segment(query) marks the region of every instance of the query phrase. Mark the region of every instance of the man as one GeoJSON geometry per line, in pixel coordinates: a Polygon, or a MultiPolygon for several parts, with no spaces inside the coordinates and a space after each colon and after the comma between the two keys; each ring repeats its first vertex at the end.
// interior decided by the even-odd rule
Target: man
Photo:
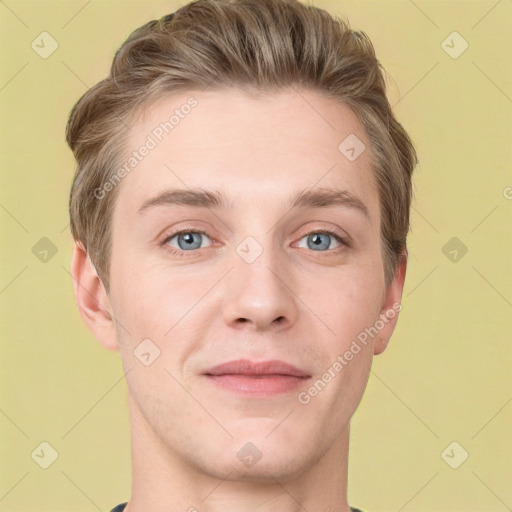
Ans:
{"type": "Polygon", "coordinates": [[[347,487],[350,420],[364,393],[373,357],[385,349],[396,324],[405,277],[412,173],[417,159],[411,140],[391,112],[380,67],[368,38],[322,10],[291,0],[199,0],[136,30],[116,53],[109,77],[92,87],[72,109],[66,136],[78,164],[70,198],[71,229],[75,240],[72,264],[74,291],[82,318],[103,347],[120,352],[129,392],[132,460],[132,496],[112,512],[200,511],[348,512],[347,487]]]}

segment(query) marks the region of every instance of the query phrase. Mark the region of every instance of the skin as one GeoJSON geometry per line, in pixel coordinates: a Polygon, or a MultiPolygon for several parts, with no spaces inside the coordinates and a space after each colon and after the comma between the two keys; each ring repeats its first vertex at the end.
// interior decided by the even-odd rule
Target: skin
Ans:
{"type": "MultiPolygon", "coordinates": [[[[385,287],[380,235],[380,207],[370,163],[370,147],[360,122],[349,107],[309,91],[297,92],[291,89],[254,96],[236,90],[179,93],[158,102],[131,128],[127,147],[135,151],[155,128],[193,95],[199,105],[122,180],[112,220],[112,246],[109,295],[91,267],[82,246],[75,244],[72,263],[75,294],[82,318],[103,346],[120,352],[128,386],[132,445],[132,494],[126,512],[180,511],[297,512],[302,510],[347,512],[347,468],[350,420],[361,400],[374,356],[384,351],[399,318],[397,313],[307,405],[299,403],[296,392],[308,389],[350,346],[353,340],[401,300],[407,261],[403,257],[392,282],[385,287]],[[241,396],[216,386],[200,372],[211,366],[238,358],[256,360],[283,359],[313,376],[300,389],[264,399],[241,396]],[[232,200],[231,208],[163,206],[138,214],[141,204],[168,188],[197,188],[217,189],[232,200]],[[288,200],[296,191],[324,187],[350,191],[368,207],[369,219],[354,207],[342,206],[290,210],[288,200]],[[182,228],[206,232],[208,236],[197,235],[202,247],[172,255],[160,241],[182,228]],[[352,163],[337,148],[350,133],[365,143],[367,149],[352,163]],[[147,367],[134,356],[133,350],[147,337],[160,349],[160,356],[147,367]],[[247,237],[253,237],[264,251],[250,264],[235,249],[247,237]],[[321,250],[307,240],[327,227],[351,239],[348,247],[326,234],[321,250]],[[256,464],[247,468],[236,453],[250,441],[262,455],[256,464]]],[[[176,237],[166,245],[181,249],[176,237]]]]}

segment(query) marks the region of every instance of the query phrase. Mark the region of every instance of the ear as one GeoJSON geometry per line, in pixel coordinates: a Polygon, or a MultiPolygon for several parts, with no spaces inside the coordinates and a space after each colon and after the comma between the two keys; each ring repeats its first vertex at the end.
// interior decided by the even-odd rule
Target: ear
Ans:
{"type": "Polygon", "coordinates": [[[399,312],[402,308],[401,301],[404,285],[407,266],[407,262],[408,254],[406,249],[398,258],[393,280],[387,286],[383,303],[380,313],[379,319],[384,325],[380,330],[375,340],[374,349],[374,356],[382,353],[386,348],[395,328],[398,318],[399,312]]]}
{"type": "Polygon", "coordinates": [[[100,343],[106,348],[110,350],[119,350],[118,344],[110,301],[102,281],[100,279],[86,251],[80,242],[75,242],[71,262],[71,273],[75,297],[81,317],[89,329],[100,343]]]}

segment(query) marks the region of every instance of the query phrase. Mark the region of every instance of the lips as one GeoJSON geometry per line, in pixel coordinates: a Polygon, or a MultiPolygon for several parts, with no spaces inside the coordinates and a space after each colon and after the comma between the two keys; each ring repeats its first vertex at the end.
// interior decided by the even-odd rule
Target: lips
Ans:
{"type": "Polygon", "coordinates": [[[218,365],[208,369],[203,373],[210,382],[223,390],[253,398],[267,398],[292,392],[305,383],[311,376],[304,371],[286,362],[277,360],[257,362],[241,359],[218,365]]]}
{"type": "Polygon", "coordinates": [[[256,377],[275,376],[290,376],[300,378],[308,378],[310,375],[296,367],[283,361],[277,360],[272,360],[260,362],[255,362],[245,359],[241,359],[218,365],[207,370],[203,373],[210,376],[233,375],[240,375],[256,377]]]}

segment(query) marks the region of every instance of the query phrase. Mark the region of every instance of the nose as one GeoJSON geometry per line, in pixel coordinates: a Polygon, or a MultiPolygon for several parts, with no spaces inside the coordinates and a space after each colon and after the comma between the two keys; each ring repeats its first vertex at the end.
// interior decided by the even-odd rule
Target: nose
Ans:
{"type": "Polygon", "coordinates": [[[223,309],[223,316],[226,324],[237,329],[251,329],[255,331],[276,330],[289,329],[297,320],[299,299],[293,290],[293,286],[290,263],[286,261],[284,257],[279,260],[270,250],[266,249],[254,262],[249,263],[235,253],[234,267],[227,277],[229,281],[223,309]]]}

